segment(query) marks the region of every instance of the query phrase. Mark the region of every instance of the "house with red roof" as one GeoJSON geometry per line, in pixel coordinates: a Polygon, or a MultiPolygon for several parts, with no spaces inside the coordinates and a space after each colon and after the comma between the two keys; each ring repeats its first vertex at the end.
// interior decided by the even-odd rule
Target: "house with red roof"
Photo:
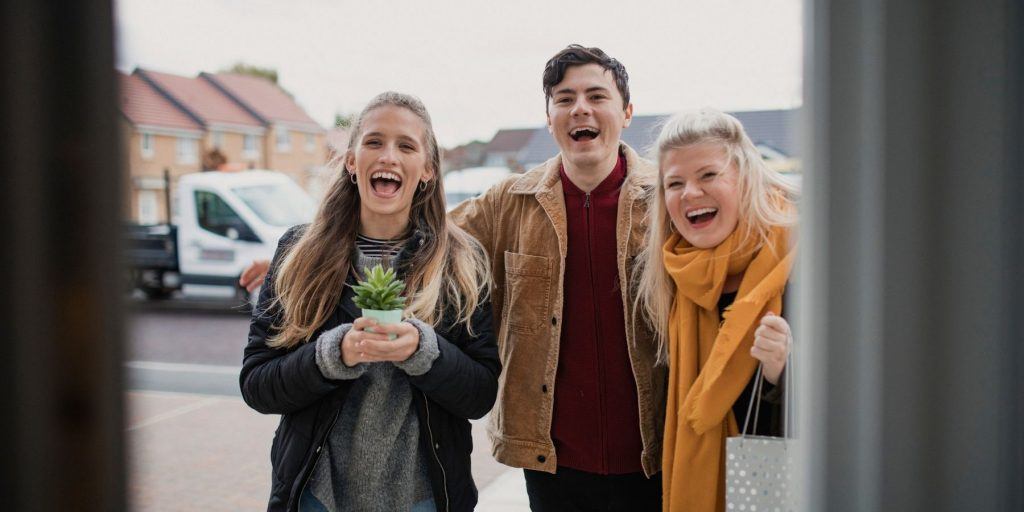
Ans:
{"type": "Polygon", "coordinates": [[[308,186],[322,177],[327,156],[326,131],[304,111],[291,96],[273,82],[259,77],[233,73],[203,73],[198,77],[211,85],[258,121],[266,130],[263,149],[266,161],[266,167],[291,174],[301,185],[308,186]]]}
{"type": "Polygon", "coordinates": [[[118,73],[120,89],[121,120],[125,143],[122,147],[122,157],[130,173],[125,189],[128,196],[125,203],[129,209],[126,217],[143,224],[153,224],[166,221],[167,204],[163,174],[165,170],[169,172],[172,183],[182,174],[199,171],[201,167],[200,153],[205,132],[203,125],[149,85],[140,76],[118,73]]]}
{"type": "Polygon", "coordinates": [[[275,84],[262,78],[226,73],[205,73],[191,77],[137,68],[131,75],[119,73],[121,107],[125,145],[125,160],[129,175],[127,219],[146,224],[167,221],[167,205],[164,172],[169,174],[172,192],[178,176],[205,169],[232,168],[265,168],[281,171],[315,194],[322,189],[329,173],[324,167],[328,152],[324,130],[283,90],[275,84]]]}
{"type": "Polygon", "coordinates": [[[132,74],[139,77],[184,113],[203,126],[205,132],[200,150],[203,155],[216,148],[230,163],[242,163],[244,167],[267,168],[264,139],[267,131],[264,123],[219,90],[216,86],[201,78],[176,75],[137,68],[132,74]]]}

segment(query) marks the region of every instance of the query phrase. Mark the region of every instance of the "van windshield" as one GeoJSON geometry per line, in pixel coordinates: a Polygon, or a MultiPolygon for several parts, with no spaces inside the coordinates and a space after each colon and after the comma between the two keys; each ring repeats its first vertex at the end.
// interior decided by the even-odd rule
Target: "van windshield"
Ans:
{"type": "Polygon", "coordinates": [[[248,207],[252,209],[261,220],[273,226],[286,227],[310,222],[314,216],[316,206],[311,197],[295,184],[289,181],[280,183],[257,185],[233,188],[232,190],[248,207]]]}

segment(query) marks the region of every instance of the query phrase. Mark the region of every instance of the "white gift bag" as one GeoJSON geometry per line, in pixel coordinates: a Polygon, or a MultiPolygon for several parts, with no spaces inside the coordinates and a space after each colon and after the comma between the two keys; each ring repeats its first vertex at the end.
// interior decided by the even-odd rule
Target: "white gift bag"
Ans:
{"type": "Polygon", "coordinates": [[[759,365],[755,377],[755,383],[741,435],[726,439],[725,483],[727,511],[758,512],[793,512],[797,510],[798,484],[794,479],[795,440],[788,438],[788,420],[792,390],[791,377],[792,371],[787,363],[783,404],[783,437],[757,436],[755,432],[748,435],[747,428],[755,402],[758,408],[753,409],[755,427],[759,410],[762,384],[762,369],[759,365]]]}

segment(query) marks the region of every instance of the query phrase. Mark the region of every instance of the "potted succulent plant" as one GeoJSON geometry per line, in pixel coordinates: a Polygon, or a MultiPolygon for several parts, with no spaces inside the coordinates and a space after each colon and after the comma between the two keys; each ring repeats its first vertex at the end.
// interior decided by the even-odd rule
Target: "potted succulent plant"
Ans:
{"type": "MultiPolygon", "coordinates": [[[[384,270],[379,264],[371,269],[364,267],[364,280],[359,282],[353,288],[355,295],[354,301],[355,305],[361,308],[363,316],[375,319],[379,324],[393,324],[401,321],[405,303],[405,297],[401,296],[401,292],[406,288],[403,281],[397,278],[395,271],[391,269],[384,270]]],[[[395,335],[391,334],[388,339],[394,339],[395,335]]]]}

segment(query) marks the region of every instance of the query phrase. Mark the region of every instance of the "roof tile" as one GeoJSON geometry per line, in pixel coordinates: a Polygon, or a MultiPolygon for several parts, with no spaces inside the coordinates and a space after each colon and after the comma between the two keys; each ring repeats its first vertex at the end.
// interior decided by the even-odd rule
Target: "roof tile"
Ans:
{"type": "Polygon", "coordinates": [[[155,84],[208,126],[212,124],[226,124],[250,127],[263,127],[262,123],[210,83],[202,79],[146,70],[138,69],[134,73],[151,79],[155,84]]]}
{"type": "Polygon", "coordinates": [[[246,75],[231,73],[201,73],[201,78],[209,82],[216,84],[257,115],[268,122],[277,123],[284,123],[301,126],[311,129],[322,130],[318,123],[314,120],[282,89],[271,81],[262,78],[246,75]]]}
{"type": "Polygon", "coordinates": [[[178,108],[138,76],[118,72],[120,88],[120,106],[121,110],[131,123],[137,126],[141,125],[175,129],[202,131],[202,126],[184,112],[178,108]]]}
{"type": "Polygon", "coordinates": [[[486,146],[486,152],[513,152],[521,150],[529,141],[534,131],[532,127],[522,129],[500,129],[486,146]]]}

